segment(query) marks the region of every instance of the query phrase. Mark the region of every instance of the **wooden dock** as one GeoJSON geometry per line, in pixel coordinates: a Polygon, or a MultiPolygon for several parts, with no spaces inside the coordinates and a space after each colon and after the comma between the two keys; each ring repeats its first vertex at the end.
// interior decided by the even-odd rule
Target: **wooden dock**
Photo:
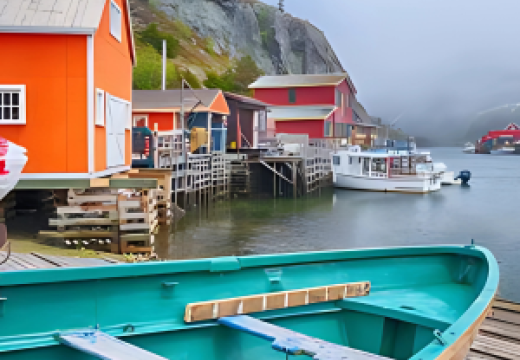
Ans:
{"type": "MultiPolygon", "coordinates": [[[[120,263],[116,260],[105,258],[100,259],[94,258],[82,258],[46,255],[39,253],[33,252],[31,253],[11,253],[9,259],[4,263],[0,265],[0,272],[23,270],[46,269],[53,268],[76,267],[81,267],[104,266],[120,263]]],[[[5,260],[6,253],[4,252],[0,252],[0,261],[5,260]]]]}
{"type": "Polygon", "coordinates": [[[479,334],[476,338],[466,359],[469,360],[488,359],[516,359],[520,360],[520,304],[514,303],[497,297],[494,303],[492,315],[486,319],[480,329],[479,334]]]}

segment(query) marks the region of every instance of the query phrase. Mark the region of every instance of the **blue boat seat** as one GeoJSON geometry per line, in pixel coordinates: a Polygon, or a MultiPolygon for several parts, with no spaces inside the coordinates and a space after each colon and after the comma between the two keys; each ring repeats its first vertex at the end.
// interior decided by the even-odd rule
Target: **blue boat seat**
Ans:
{"type": "Polygon", "coordinates": [[[307,355],[311,356],[316,360],[379,360],[388,358],[320,340],[297,332],[268,323],[246,315],[241,315],[230,317],[224,317],[217,320],[219,324],[243,331],[261,338],[272,342],[273,349],[292,355],[307,355]]]}
{"type": "Polygon", "coordinates": [[[165,358],[157,355],[125,342],[100,331],[91,329],[60,333],[59,336],[59,341],[63,344],[83,352],[104,360],[168,360],[165,358]]]}

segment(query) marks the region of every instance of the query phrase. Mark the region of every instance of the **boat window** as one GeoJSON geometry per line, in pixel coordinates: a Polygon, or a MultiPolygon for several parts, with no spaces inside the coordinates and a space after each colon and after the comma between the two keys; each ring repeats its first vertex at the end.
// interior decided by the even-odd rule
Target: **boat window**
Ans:
{"type": "Polygon", "coordinates": [[[340,164],[340,157],[338,156],[333,156],[333,164],[337,166],[341,165],[340,164]]]}
{"type": "Polygon", "coordinates": [[[382,158],[374,158],[373,160],[372,167],[372,171],[375,172],[385,172],[386,174],[386,159],[382,158]]]}
{"type": "Polygon", "coordinates": [[[369,170],[370,158],[364,158],[363,168],[364,172],[368,172],[369,170]]]}
{"type": "Polygon", "coordinates": [[[349,157],[349,164],[352,164],[352,157],[349,157]]]}

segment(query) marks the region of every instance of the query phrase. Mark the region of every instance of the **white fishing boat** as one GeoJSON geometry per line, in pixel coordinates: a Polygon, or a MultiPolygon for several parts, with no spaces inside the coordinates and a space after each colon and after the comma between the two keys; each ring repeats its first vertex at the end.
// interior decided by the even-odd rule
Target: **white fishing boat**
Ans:
{"type": "Polygon", "coordinates": [[[22,171],[27,161],[26,149],[10,142],[0,137],[0,200],[2,199],[15,187],[21,176],[22,171]]]}
{"type": "Polygon", "coordinates": [[[473,154],[475,153],[475,145],[469,142],[467,142],[464,146],[463,150],[462,150],[464,153],[473,154]]]}
{"type": "Polygon", "coordinates": [[[441,176],[433,171],[432,163],[427,171],[417,171],[417,158],[423,155],[406,152],[391,153],[385,152],[362,152],[359,147],[352,147],[348,150],[340,151],[333,155],[333,182],[335,187],[351,189],[376,191],[412,193],[427,193],[439,190],[441,186],[441,176]]]}

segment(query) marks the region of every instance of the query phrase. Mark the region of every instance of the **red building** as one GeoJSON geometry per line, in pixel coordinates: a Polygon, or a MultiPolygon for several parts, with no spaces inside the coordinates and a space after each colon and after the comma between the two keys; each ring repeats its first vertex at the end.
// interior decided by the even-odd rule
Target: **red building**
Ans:
{"type": "Polygon", "coordinates": [[[493,150],[503,147],[509,147],[514,146],[520,144],[520,126],[514,123],[510,123],[504,130],[497,130],[489,131],[487,134],[477,141],[476,148],[477,153],[488,153],[493,150]]]}
{"type": "Polygon", "coordinates": [[[347,73],[340,74],[300,75],[287,75],[263,76],[248,87],[254,91],[254,97],[263,102],[272,105],[267,118],[275,120],[276,133],[308,134],[312,138],[337,137],[350,139],[350,143],[356,143],[356,133],[363,134],[362,139],[359,143],[370,145],[373,137],[370,130],[375,127],[372,123],[370,118],[356,100],[356,90],[347,73]]]}

